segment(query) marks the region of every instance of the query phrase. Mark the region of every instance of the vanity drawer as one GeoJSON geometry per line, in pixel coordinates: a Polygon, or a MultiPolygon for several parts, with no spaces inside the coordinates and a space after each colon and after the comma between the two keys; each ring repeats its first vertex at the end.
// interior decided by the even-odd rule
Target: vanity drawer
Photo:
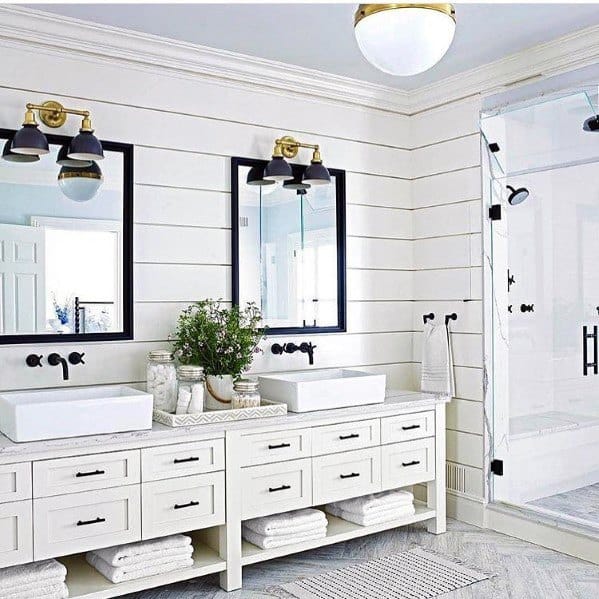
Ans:
{"type": "Polygon", "coordinates": [[[316,427],[312,429],[312,452],[314,456],[325,455],[338,452],[376,446],[380,444],[380,419],[371,419],[347,423],[325,426],[316,427]]]}
{"type": "Polygon", "coordinates": [[[381,447],[382,455],[382,482],[383,490],[386,490],[433,480],[435,476],[435,438],[428,438],[385,446],[381,447]]]}
{"type": "Polygon", "coordinates": [[[35,537],[34,542],[34,557],[36,561],[47,558],[87,551],[104,547],[138,541],[141,539],[140,484],[115,488],[39,499],[34,499],[33,508],[35,537]]]}
{"type": "Polygon", "coordinates": [[[31,462],[14,464],[0,465],[0,503],[32,499],[31,462]]]}
{"type": "Polygon", "coordinates": [[[0,504],[0,568],[33,561],[33,538],[32,515],[32,500],[0,504]]]}
{"type": "Polygon", "coordinates": [[[242,435],[242,466],[250,466],[303,458],[311,456],[311,429],[302,429],[242,435]]]}
{"type": "Polygon", "coordinates": [[[313,465],[314,505],[318,505],[376,492],[381,490],[381,464],[380,447],[352,451],[333,455],[314,458],[313,465]]]}
{"type": "Polygon", "coordinates": [[[241,485],[242,491],[242,519],[248,519],[312,506],[312,469],[311,458],[282,463],[243,468],[241,485]]]}
{"type": "Polygon", "coordinates": [[[144,482],[201,474],[225,469],[224,438],[212,440],[142,449],[141,453],[142,469],[142,478],[144,482]]]}
{"type": "Polygon", "coordinates": [[[142,538],[147,539],[220,525],[225,523],[225,485],[224,472],[213,473],[146,483],[142,484],[142,538]]]}
{"type": "Polygon", "coordinates": [[[429,411],[411,414],[407,414],[391,417],[381,419],[381,442],[384,444],[389,443],[393,443],[428,437],[433,437],[435,434],[435,415],[434,411],[429,411]]]}
{"type": "Polygon", "coordinates": [[[33,487],[34,497],[46,497],[114,487],[125,485],[136,484],[140,482],[140,457],[139,450],[128,451],[40,461],[33,464],[33,487]]]}

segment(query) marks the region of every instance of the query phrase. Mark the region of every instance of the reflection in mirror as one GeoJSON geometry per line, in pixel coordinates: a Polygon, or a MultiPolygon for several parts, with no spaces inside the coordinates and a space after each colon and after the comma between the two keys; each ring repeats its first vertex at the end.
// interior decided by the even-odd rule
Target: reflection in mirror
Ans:
{"type": "Polygon", "coordinates": [[[303,167],[293,166],[295,179],[284,185],[247,185],[247,179],[251,168],[265,165],[260,161],[236,159],[237,185],[233,200],[238,209],[236,239],[239,256],[234,258],[234,301],[242,305],[253,301],[260,307],[270,334],[334,331],[345,330],[345,245],[344,172],[331,169],[331,185],[311,186],[300,183],[303,167]]]}
{"type": "Polygon", "coordinates": [[[57,164],[58,155],[67,138],[48,136],[51,151],[38,161],[25,163],[11,160],[0,160],[0,343],[64,339],[92,335],[91,339],[108,339],[131,338],[130,241],[131,196],[130,185],[132,151],[130,146],[104,142],[105,157],[100,166],[94,162],[65,166],[57,164]]]}

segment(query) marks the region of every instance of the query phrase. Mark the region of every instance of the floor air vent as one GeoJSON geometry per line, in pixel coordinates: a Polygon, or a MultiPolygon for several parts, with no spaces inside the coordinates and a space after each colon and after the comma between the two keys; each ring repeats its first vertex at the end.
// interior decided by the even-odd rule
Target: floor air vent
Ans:
{"type": "Polygon", "coordinates": [[[447,463],[446,468],[447,488],[458,492],[465,493],[466,491],[466,471],[464,467],[458,464],[451,463],[447,463]]]}

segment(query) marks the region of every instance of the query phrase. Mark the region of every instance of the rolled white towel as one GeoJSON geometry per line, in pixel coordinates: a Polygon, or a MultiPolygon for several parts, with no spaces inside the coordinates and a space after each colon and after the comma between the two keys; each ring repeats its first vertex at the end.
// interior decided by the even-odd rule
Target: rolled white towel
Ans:
{"type": "Polygon", "coordinates": [[[262,536],[286,536],[313,531],[327,525],[327,520],[325,514],[320,510],[308,508],[270,516],[252,519],[244,522],[245,527],[262,536]]]}
{"type": "Polygon", "coordinates": [[[414,499],[414,495],[410,491],[404,490],[395,490],[391,491],[381,492],[337,502],[333,502],[331,505],[338,509],[360,515],[372,515],[383,512],[392,507],[412,506],[414,499]]]}
{"type": "Polygon", "coordinates": [[[118,583],[170,572],[178,570],[182,570],[193,566],[193,560],[191,555],[172,559],[162,560],[156,560],[151,563],[139,564],[131,566],[113,567],[96,555],[92,553],[88,553],[85,560],[112,583],[118,583]]]}
{"type": "Polygon", "coordinates": [[[8,567],[0,570],[0,595],[8,594],[11,592],[19,592],[25,585],[33,585],[42,586],[47,583],[54,584],[65,581],[67,572],[66,567],[56,560],[52,559],[42,561],[8,567]]]}
{"type": "Polygon", "coordinates": [[[363,526],[369,526],[384,523],[409,517],[415,514],[415,509],[413,505],[407,505],[394,508],[390,508],[384,511],[381,511],[375,514],[367,515],[357,514],[339,509],[332,504],[325,507],[326,511],[332,515],[353,523],[363,526]]]}
{"type": "Polygon", "coordinates": [[[327,530],[326,526],[322,526],[309,532],[288,535],[268,536],[259,534],[244,526],[242,526],[242,534],[243,538],[253,544],[263,549],[270,549],[304,542],[319,539],[326,537],[327,530]]]}
{"type": "Polygon", "coordinates": [[[128,566],[133,564],[142,563],[162,557],[168,557],[179,554],[182,548],[190,547],[192,541],[190,537],[183,535],[173,535],[153,540],[131,543],[93,551],[93,553],[109,565],[115,567],[128,566]]]}
{"type": "Polygon", "coordinates": [[[12,592],[8,594],[0,594],[0,599],[67,599],[69,596],[69,592],[67,586],[64,582],[53,584],[45,584],[42,586],[38,585],[34,588],[12,592]]]}

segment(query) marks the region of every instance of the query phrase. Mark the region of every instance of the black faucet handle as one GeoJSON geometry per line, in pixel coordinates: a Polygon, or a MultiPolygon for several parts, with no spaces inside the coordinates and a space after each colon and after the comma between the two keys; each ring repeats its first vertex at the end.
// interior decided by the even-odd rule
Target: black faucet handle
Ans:
{"type": "Polygon", "coordinates": [[[42,367],[42,361],[43,355],[31,354],[27,356],[26,360],[26,364],[30,367],[42,367]]]}
{"type": "Polygon", "coordinates": [[[297,346],[295,343],[291,342],[290,343],[286,343],[283,347],[285,352],[290,354],[294,353],[299,350],[300,350],[300,346],[297,346]]]}
{"type": "Polygon", "coordinates": [[[271,352],[276,355],[281,355],[283,354],[285,349],[284,345],[282,345],[278,343],[274,343],[271,347],[271,352]]]}
{"type": "Polygon", "coordinates": [[[314,350],[317,346],[315,344],[314,346],[312,342],[302,342],[299,348],[302,353],[306,353],[314,350]]]}
{"type": "Polygon", "coordinates": [[[71,352],[68,357],[68,360],[70,364],[75,365],[81,364],[85,364],[85,360],[84,362],[83,358],[85,356],[85,352],[71,352]]]}

